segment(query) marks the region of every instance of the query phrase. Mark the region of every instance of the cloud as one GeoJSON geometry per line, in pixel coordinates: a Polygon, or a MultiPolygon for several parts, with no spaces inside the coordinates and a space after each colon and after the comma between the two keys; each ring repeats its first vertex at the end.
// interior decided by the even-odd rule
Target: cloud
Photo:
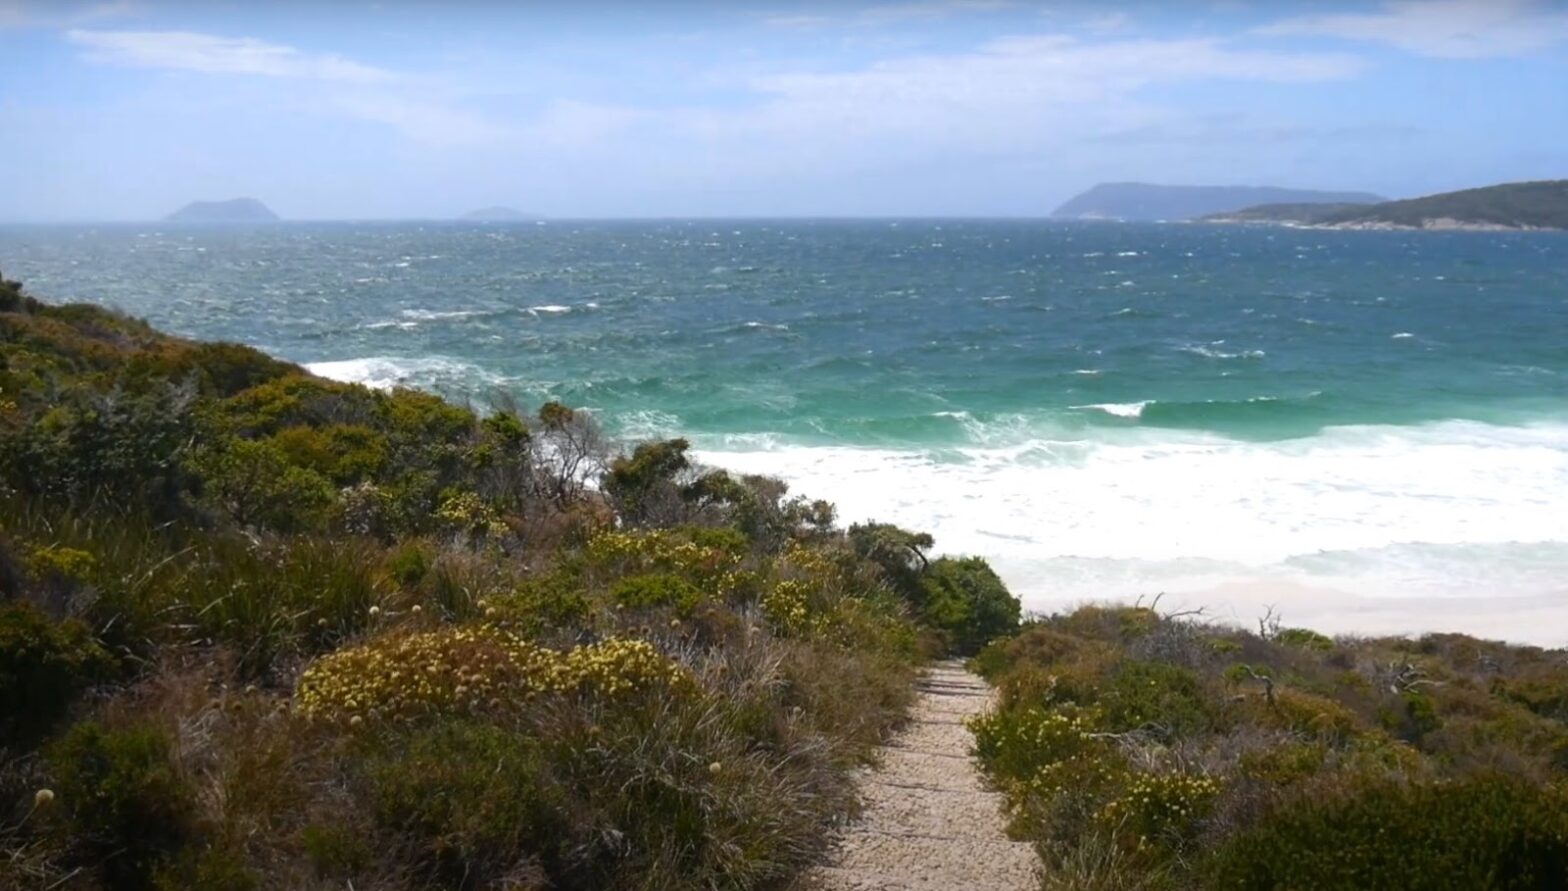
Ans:
{"type": "Polygon", "coordinates": [[[1523,55],[1546,49],[1568,40],[1568,11],[1545,0],[1398,0],[1384,4],[1378,12],[1295,17],[1258,29],[1257,33],[1267,36],[1304,36],[1384,43],[1418,55],[1456,59],[1523,55]]]}
{"type": "Polygon", "coordinates": [[[912,2],[880,4],[866,7],[838,16],[815,14],[775,14],[764,17],[763,24],[770,27],[802,29],[832,26],[871,27],[889,26],[911,22],[927,22],[970,13],[994,12],[1018,7],[1019,3],[1014,0],[912,0],[912,2]]]}
{"type": "Polygon", "coordinates": [[[1293,53],[1238,49],[1212,38],[1157,40],[1082,41],[1064,34],[1004,37],[965,53],[924,55],[885,60],[861,69],[839,72],[782,74],[758,78],[752,86],[784,102],[822,108],[836,107],[875,117],[889,109],[918,107],[937,112],[968,109],[990,111],[1000,106],[1022,109],[1041,103],[1080,103],[1117,98],[1151,84],[1220,78],[1278,82],[1307,82],[1343,79],[1358,73],[1363,67],[1359,58],[1337,53],[1293,53]]]}
{"type": "Polygon", "coordinates": [[[0,29],[13,28],[43,28],[70,27],[134,14],[141,7],[132,0],[119,0],[90,4],[71,4],[53,3],[45,10],[41,5],[23,0],[0,0],[0,29]]]}
{"type": "Polygon", "coordinates": [[[70,42],[84,49],[86,59],[95,63],[125,67],[185,71],[214,74],[234,74],[358,84],[386,84],[399,80],[398,76],[388,71],[329,54],[308,54],[292,47],[274,44],[253,38],[235,38],[184,31],[114,31],[71,29],[65,35],[70,42]]]}
{"type": "Polygon", "coordinates": [[[88,62],[122,67],[311,82],[315,87],[280,97],[280,102],[313,114],[350,118],[389,126],[414,141],[440,147],[457,147],[499,143],[510,136],[507,127],[458,107],[429,80],[357,62],[331,53],[316,54],[250,37],[229,37],[184,31],[117,31],[72,29],[65,34],[69,41],[82,49],[88,62]]]}

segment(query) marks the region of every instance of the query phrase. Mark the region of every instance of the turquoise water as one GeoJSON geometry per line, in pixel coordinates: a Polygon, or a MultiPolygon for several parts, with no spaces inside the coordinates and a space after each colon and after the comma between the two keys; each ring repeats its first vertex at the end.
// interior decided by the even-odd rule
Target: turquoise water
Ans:
{"type": "Polygon", "coordinates": [[[500,389],[590,407],[620,436],[688,435],[711,462],[784,475],[802,491],[836,500],[847,520],[877,516],[932,530],[945,548],[989,554],[1034,602],[1170,590],[1200,591],[1240,578],[1381,596],[1568,595],[1568,277],[1568,234],[1414,233],[998,221],[675,221],[530,225],[290,224],[260,228],[64,227],[0,229],[0,268],[42,296],[110,303],[184,335],[245,341],[334,377],[382,385],[405,383],[481,400],[500,389]]]}

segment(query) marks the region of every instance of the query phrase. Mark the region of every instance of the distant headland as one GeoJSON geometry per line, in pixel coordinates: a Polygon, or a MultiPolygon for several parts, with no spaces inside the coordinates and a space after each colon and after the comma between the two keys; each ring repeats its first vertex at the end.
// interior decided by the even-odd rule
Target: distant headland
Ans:
{"type": "Polygon", "coordinates": [[[242,197],[223,201],[198,201],[190,203],[164,218],[167,222],[236,223],[268,222],[279,221],[279,216],[255,198],[242,197]]]}
{"type": "Polygon", "coordinates": [[[1264,186],[1182,186],[1129,182],[1099,184],[1063,204],[1052,213],[1052,217],[1064,219],[1139,221],[1182,221],[1264,205],[1291,204],[1371,204],[1386,201],[1382,196],[1369,193],[1307,190],[1264,186]]]}
{"type": "Polygon", "coordinates": [[[1201,221],[1227,223],[1266,223],[1342,229],[1512,230],[1568,229],[1568,179],[1504,184],[1436,194],[1418,198],[1367,204],[1287,204],[1263,205],[1204,216],[1201,221]]]}

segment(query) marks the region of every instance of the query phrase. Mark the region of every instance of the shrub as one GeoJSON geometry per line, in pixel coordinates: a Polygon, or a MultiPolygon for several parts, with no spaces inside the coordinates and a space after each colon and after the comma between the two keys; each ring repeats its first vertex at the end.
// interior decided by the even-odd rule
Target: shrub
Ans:
{"type": "Polygon", "coordinates": [[[357,726],[366,721],[406,721],[436,717],[489,714],[501,716],[544,694],[578,692],[614,698],[652,689],[680,692],[692,684],[691,674],[645,641],[612,638],[561,654],[532,644],[509,632],[482,625],[384,637],[361,646],[337,651],[318,660],[302,675],[295,695],[305,716],[357,726]]]}
{"type": "Polygon", "coordinates": [[[194,835],[195,794],[173,763],[170,741],[157,729],[147,724],[112,730],[96,722],[78,724],[47,752],[60,801],[70,814],[70,829],[101,865],[110,887],[137,889],[150,887],[155,873],[194,835]]]}
{"type": "Polygon", "coordinates": [[[35,608],[25,603],[0,603],[0,744],[32,739],[52,725],[85,689],[112,676],[116,664],[82,622],[72,619],[56,623],[35,608]]]}
{"type": "Polygon", "coordinates": [[[1208,728],[1215,718],[1198,676],[1189,670],[1159,662],[1125,661],[1115,671],[1099,699],[1106,725],[1114,731],[1149,730],[1161,738],[1168,739],[1208,728]]]}
{"type": "Polygon", "coordinates": [[[404,721],[437,716],[470,714],[514,707],[540,694],[568,689],[571,679],[557,655],[508,633],[479,625],[384,637],[356,647],[339,650],[317,660],[302,675],[295,694],[301,710],[308,717],[357,725],[363,721],[404,721]]]}
{"type": "Polygon", "coordinates": [[[565,661],[567,683],[587,692],[608,697],[622,696],[651,689],[678,691],[688,688],[694,680],[683,667],[666,657],[646,641],[616,638],[611,638],[601,642],[576,648],[567,654],[565,661]]]}
{"type": "Polygon", "coordinates": [[[620,606],[637,609],[672,607],[682,614],[689,614],[702,599],[702,592],[680,577],[665,573],[651,573],[623,578],[612,587],[610,593],[613,600],[620,606]]]}
{"type": "Polygon", "coordinates": [[[972,557],[963,559],[941,558],[932,562],[921,578],[924,616],[929,623],[951,635],[953,651],[962,654],[973,654],[993,639],[1017,629],[1021,611],[1021,605],[983,558],[972,557]]]}
{"type": "Polygon", "coordinates": [[[291,464],[278,446],[270,442],[229,439],[211,444],[193,459],[192,468],[203,477],[202,500],[241,526],[259,526],[283,532],[298,532],[318,527],[334,497],[334,489],[327,479],[314,471],[291,464]]]}
{"type": "MultiPolygon", "coordinates": [[[[542,879],[544,871],[560,871],[561,850],[568,844],[566,815],[570,804],[562,788],[550,779],[539,741],[526,735],[481,724],[446,721],[394,737],[370,756],[363,772],[376,822],[402,835],[412,848],[413,860],[423,865],[428,874],[448,887],[471,889],[498,887],[504,879],[542,879]]],[[[342,848],[340,841],[329,848],[333,859],[342,848]]]]}
{"type": "Polygon", "coordinates": [[[1049,766],[1100,751],[1104,746],[1091,736],[1094,725],[1091,717],[1073,708],[1054,708],[1034,707],[1026,709],[995,710],[969,719],[967,726],[975,738],[975,753],[987,766],[990,771],[1000,777],[1015,780],[1030,780],[1049,766]]]}
{"type": "Polygon", "coordinates": [[[660,521],[668,522],[680,497],[677,487],[677,478],[691,466],[686,454],[690,444],[682,438],[667,441],[642,443],[635,448],[632,455],[614,459],[603,479],[603,490],[615,505],[621,515],[634,525],[656,524],[660,521]]]}
{"type": "Polygon", "coordinates": [[[1275,633],[1271,639],[1282,646],[1325,652],[1333,649],[1335,645],[1333,639],[1312,630],[1301,628],[1284,628],[1275,633]]]}
{"type": "Polygon", "coordinates": [[[1208,815],[1221,791],[1221,783],[1210,777],[1176,773],[1134,775],[1120,795],[1105,806],[1097,815],[1099,822],[1135,848],[1156,847],[1180,849],[1192,839],[1201,820],[1208,815]]]}
{"type": "Polygon", "coordinates": [[[1329,891],[1375,891],[1413,888],[1492,889],[1543,889],[1561,887],[1568,878],[1568,800],[1561,789],[1542,788],[1517,778],[1489,775],[1442,783],[1405,785],[1372,782],[1336,796],[1299,797],[1275,810],[1267,819],[1231,838],[1216,851],[1206,870],[1215,887],[1242,889],[1307,888],[1329,891]]]}

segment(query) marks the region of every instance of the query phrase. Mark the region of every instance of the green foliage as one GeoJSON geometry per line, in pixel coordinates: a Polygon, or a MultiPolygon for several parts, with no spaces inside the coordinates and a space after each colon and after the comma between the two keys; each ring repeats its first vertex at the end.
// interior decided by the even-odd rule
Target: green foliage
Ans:
{"type": "Polygon", "coordinates": [[[1000,689],[995,710],[972,723],[979,760],[1007,795],[1013,831],[1035,843],[1046,864],[1045,887],[1270,888],[1556,888],[1568,881],[1568,729],[1555,719],[1562,654],[1444,634],[1419,639],[1333,640],[1306,630],[1274,631],[1266,637],[1188,619],[1169,619],[1146,607],[1093,606],[1031,622],[1010,639],[991,643],[974,661],[1000,689]]]}
{"type": "Polygon", "coordinates": [[[1380,203],[1364,208],[1354,208],[1324,218],[1321,222],[1354,224],[1381,223],[1419,227],[1433,219],[1449,219],[1471,224],[1486,224],[1509,227],[1568,228],[1568,180],[1513,183],[1437,194],[1418,198],[1380,203]]]}
{"type": "Polygon", "coordinates": [[[171,384],[145,394],[133,394],[117,388],[99,393],[77,388],[60,395],[51,407],[15,425],[0,425],[0,480],[25,496],[77,501],[91,499],[106,509],[135,505],[166,511],[178,504],[186,484],[181,465],[193,428],[192,393],[171,384]]]}
{"type": "Polygon", "coordinates": [[[194,835],[195,794],[187,781],[178,772],[168,738],[158,729],[146,724],[114,730],[92,722],[77,725],[48,751],[49,764],[58,786],[58,794],[70,817],[69,829],[90,848],[111,887],[136,889],[153,887],[154,874],[194,835]]]}
{"type": "Polygon", "coordinates": [[[977,557],[959,559],[943,558],[933,561],[921,578],[925,616],[929,624],[952,635],[952,649],[959,654],[973,654],[993,639],[1017,629],[1021,612],[1021,605],[984,559],[977,557]]]}
{"type": "Polygon", "coordinates": [[[1331,650],[1334,646],[1334,640],[1326,636],[1309,629],[1297,628],[1284,628],[1275,633],[1272,638],[1276,643],[1287,646],[1323,651],[1331,650]]]}
{"type": "Polygon", "coordinates": [[[669,607],[682,614],[689,614],[703,598],[701,591],[680,577],[666,573],[653,573],[626,577],[617,582],[610,592],[612,599],[620,606],[637,609],[669,607]]]}
{"type": "MultiPolygon", "coordinates": [[[[364,772],[375,820],[402,836],[412,850],[412,859],[443,886],[455,888],[487,888],[531,865],[536,870],[560,871],[569,803],[565,790],[550,780],[539,740],[491,726],[461,722],[445,722],[390,739],[368,757],[364,772]]],[[[319,860],[351,867],[360,854],[344,842],[317,831],[319,860]]]]}
{"type": "Polygon", "coordinates": [[[207,446],[192,462],[205,481],[201,498],[204,503],[230,517],[240,526],[255,526],[283,532],[300,531],[317,526],[335,497],[331,482],[317,472],[292,464],[278,444],[265,441],[233,439],[207,446]]]}
{"type": "Polygon", "coordinates": [[[29,740],[48,729],[86,688],[112,678],[116,666],[112,657],[99,645],[86,625],[74,619],[54,623],[38,609],[24,603],[0,603],[0,744],[29,740]]]}
{"type": "Polygon", "coordinates": [[[646,444],[615,460],[589,416],[553,402],[530,414],[509,405],[484,417],[428,394],[333,383],[235,344],[191,344],[97,306],[47,306],[0,282],[0,733],[0,884],[80,889],[512,887],[686,889],[786,887],[817,858],[854,799],[850,777],[908,709],[915,664],[933,648],[923,604],[940,602],[953,637],[982,642],[1013,605],[983,563],[925,560],[930,538],[903,531],[905,573],[878,547],[860,550],[833,523],[832,505],[792,496],[777,479],[694,470],[684,441],[646,444]],[[801,621],[771,621],[767,607],[798,603],[801,621]]]}
{"type": "Polygon", "coordinates": [[[685,438],[639,444],[630,456],[623,456],[612,463],[603,481],[604,491],[624,517],[634,524],[646,524],[656,519],[669,502],[679,498],[676,486],[678,476],[691,466],[686,454],[690,446],[685,438]]]}
{"type": "Polygon", "coordinates": [[[1568,799],[1561,788],[1544,788],[1516,778],[1489,775],[1436,784],[1365,783],[1323,798],[1300,798],[1253,827],[1244,829],[1217,850],[1206,870],[1214,887],[1248,889],[1292,887],[1352,891],[1418,888],[1451,889],[1540,889],[1560,887],[1568,880],[1568,799]]]}
{"type": "Polygon", "coordinates": [[[1118,666],[1107,685],[1102,689],[1097,704],[1102,709],[1106,725],[1114,731],[1148,730],[1165,739],[1170,739],[1207,729],[1216,719],[1215,709],[1211,704],[1198,676],[1189,670],[1159,662],[1125,661],[1118,666]]]}

